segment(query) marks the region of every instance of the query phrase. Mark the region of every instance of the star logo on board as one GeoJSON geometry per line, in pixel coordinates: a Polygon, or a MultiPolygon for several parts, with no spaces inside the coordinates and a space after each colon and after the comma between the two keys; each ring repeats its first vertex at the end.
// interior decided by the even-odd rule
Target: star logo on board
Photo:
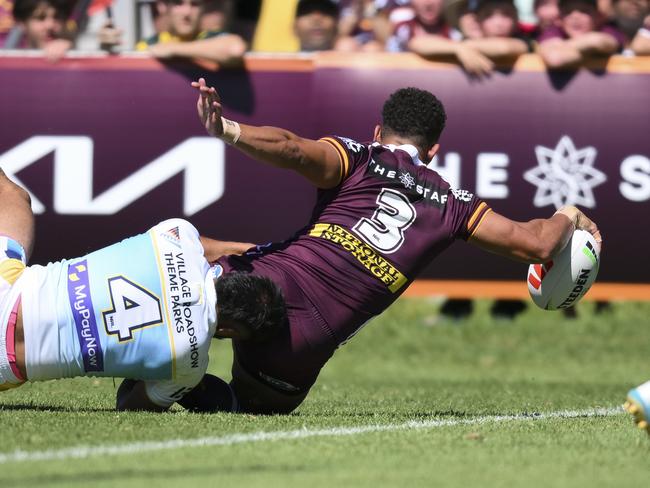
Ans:
{"type": "Polygon", "coordinates": [[[606,175],[593,166],[598,151],[592,146],[577,149],[569,136],[563,136],[555,148],[548,148],[541,146],[536,146],[535,150],[538,166],[529,170],[524,173],[524,179],[537,187],[533,202],[536,207],[541,207],[553,204],[557,210],[566,205],[580,205],[591,209],[597,205],[592,189],[606,181],[606,175]]]}
{"type": "Polygon", "coordinates": [[[400,182],[402,183],[405,188],[410,189],[414,187],[415,185],[415,180],[412,175],[407,172],[401,172],[399,178],[400,182]]]}

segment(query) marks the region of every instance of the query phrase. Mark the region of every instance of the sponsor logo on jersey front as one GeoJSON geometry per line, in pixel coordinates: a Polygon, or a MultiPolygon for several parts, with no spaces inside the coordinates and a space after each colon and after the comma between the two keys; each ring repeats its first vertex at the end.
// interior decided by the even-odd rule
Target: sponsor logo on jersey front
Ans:
{"type": "Polygon", "coordinates": [[[308,235],[328,240],[339,245],[348,252],[374,276],[381,281],[394,293],[407,283],[407,278],[396,268],[388,261],[380,255],[371,247],[339,225],[333,224],[320,223],[315,225],[308,235]]]}
{"type": "Polygon", "coordinates": [[[201,290],[197,288],[196,284],[190,282],[188,278],[188,268],[184,253],[167,251],[163,255],[163,269],[166,275],[170,294],[171,305],[170,314],[176,334],[184,336],[188,342],[190,367],[194,369],[200,367],[200,349],[199,336],[192,307],[202,298],[201,290]]]}
{"type": "Polygon", "coordinates": [[[67,281],[68,296],[75,324],[83,361],[85,372],[104,372],[104,363],[103,352],[99,337],[90,288],[88,267],[86,259],[68,266],[67,281]]]}
{"type": "Polygon", "coordinates": [[[367,174],[384,180],[401,184],[407,191],[406,193],[412,201],[416,199],[420,201],[434,206],[440,208],[446,204],[448,197],[448,189],[439,187],[433,182],[424,179],[420,180],[417,173],[413,174],[394,165],[383,161],[379,158],[372,158],[368,166],[367,174]]]}

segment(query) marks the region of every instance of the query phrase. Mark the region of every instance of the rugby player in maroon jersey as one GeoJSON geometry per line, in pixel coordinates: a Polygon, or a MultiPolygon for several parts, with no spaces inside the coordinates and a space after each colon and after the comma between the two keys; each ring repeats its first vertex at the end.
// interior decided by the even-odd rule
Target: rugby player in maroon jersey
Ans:
{"type": "Polygon", "coordinates": [[[317,202],[308,224],[287,241],[255,248],[241,256],[221,257],[219,261],[226,271],[242,271],[271,278],[283,290],[290,326],[267,343],[233,340],[234,360],[230,387],[215,380],[196,389],[195,398],[187,397],[186,406],[202,405],[201,395],[235,395],[240,411],[255,413],[289,413],[303,401],[322,368],[338,348],[367,322],[392,304],[427,265],[456,240],[465,240],[485,250],[526,263],[544,263],[565,246],[576,229],[585,229],[601,240],[597,226],[576,207],[565,207],[549,218],[517,223],[491,210],[488,204],[468,191],[452,189],[438,173],[425,165],[439,150],[438,140],[447,119],[441,102],[429,92],[413,88],[399,89],[384,104],[381,124],[375,127],[373,143],[364,144],[341,137],[325,137],[319,141],[302,138],[282,128],[246,126],[223,118],[221,102],[216,90],[201,79],[191,85],[199,91],[197,112],[208,133],[219,138],[258,161],[298,172],[318,188],[317,202]]]}

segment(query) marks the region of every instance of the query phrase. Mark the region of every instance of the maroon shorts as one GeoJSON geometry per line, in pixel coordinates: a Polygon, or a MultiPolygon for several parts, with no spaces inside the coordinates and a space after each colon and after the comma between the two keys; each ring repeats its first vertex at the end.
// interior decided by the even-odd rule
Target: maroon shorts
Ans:
{"type": "Polygon", "coordinates": [[[332,356],[336,348],[336,341],[330,336],[327,326],[318,311],[306,300],[296,304],[295,297],[286,297],[288,309],[289,327],[271,341],[259,344],[246,341],[234,341],[233,347],[238,364],[252,376],[276,390],[288,393],[307,392],[316,381],[321,369],[332,356]]]}
{"type": "Polygon", "coordinates": [[[329,328],[319,312],[304,295],[295,282],[283,273],[281,275],[270,276],[282,289],[287,307],[289,326],[285,331],[270,341],[263,343],[253,343],[246,341],[234,341],[233,346],[236,358],[242,368],[252,376],[276,390],[292,394],[308,391],[315,382],[321,369],[332,356],[338,344],[329,328]]]}

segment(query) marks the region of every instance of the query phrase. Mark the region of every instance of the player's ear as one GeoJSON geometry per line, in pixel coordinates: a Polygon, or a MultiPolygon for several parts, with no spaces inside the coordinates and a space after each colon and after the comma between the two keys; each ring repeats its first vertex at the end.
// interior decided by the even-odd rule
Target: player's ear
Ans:
{"type": "Polygon", "coordinates": [[[427,162],[431,161],[433,158],[437,153],[440,147],[441,146],[437,143],[431,147],[427,152],[427,162]]]}
{"type": "Polygon", "coordinates": [[[250,338],[250,334],[246,328],[240,324],[227,322],[218,323],[214,336],[215,338],[222,339],[230,338],[231,339],[246,340],[250,338]]]}
{"type": "Polygon", "coordinates": [[[373,141],[381,143],[382,132],[382,128],[381,125],[377,124],[375,127],[373,135],[373,141]]]}

